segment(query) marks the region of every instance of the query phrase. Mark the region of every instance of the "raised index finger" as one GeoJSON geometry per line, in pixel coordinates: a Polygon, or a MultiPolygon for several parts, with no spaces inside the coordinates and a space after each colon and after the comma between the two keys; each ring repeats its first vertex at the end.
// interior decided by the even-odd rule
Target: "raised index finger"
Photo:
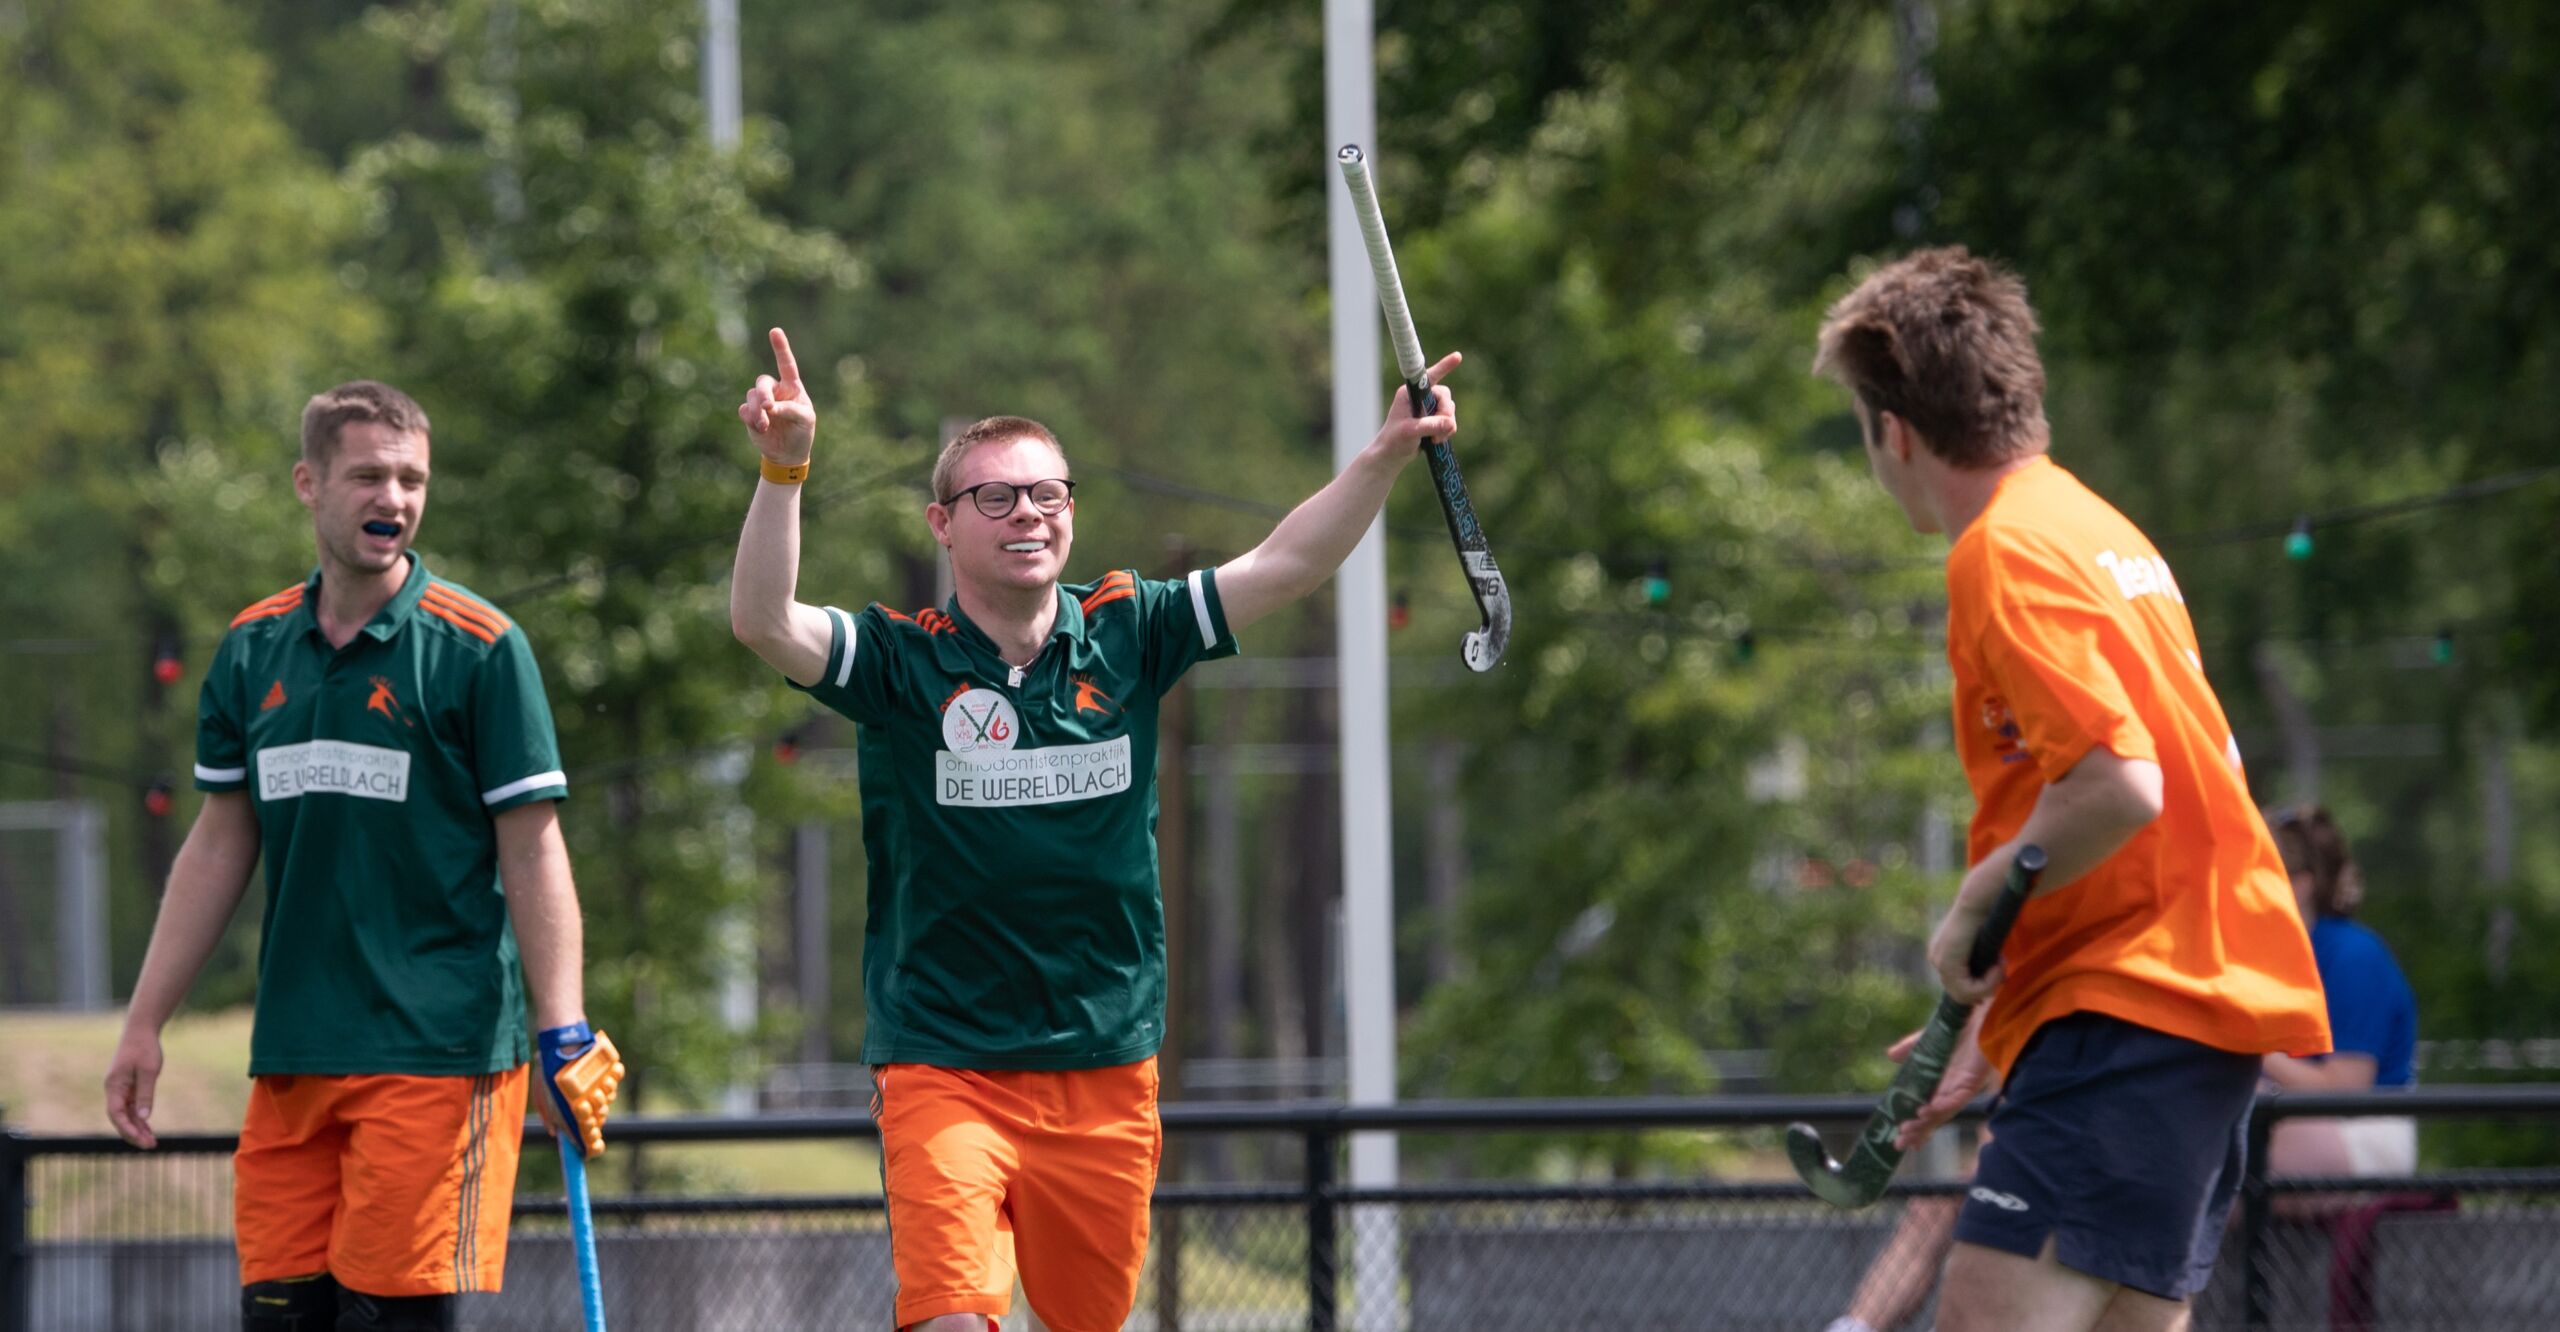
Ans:
{"type": "Polygon", "coordinates": [[[1426,383],[1436,386],[1464,360],[1461,352],[1451,352],[1427,370],[1425,376],[1426,383]]]}
{"type": "Polygon", "coordinates": [[[778,375],[787,397],[800,386],[800,375],[787,336],[782,329],[776,327],[769,330],[769,339],[775,358],[778,375]]]}

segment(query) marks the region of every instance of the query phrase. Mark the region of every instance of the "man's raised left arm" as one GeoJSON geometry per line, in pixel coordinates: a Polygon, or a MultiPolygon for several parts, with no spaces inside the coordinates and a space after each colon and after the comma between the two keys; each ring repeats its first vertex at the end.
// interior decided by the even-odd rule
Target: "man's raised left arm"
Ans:
{"type": "Polygon", "coordinates": [[[1292,510],[1259,545],[1216,569],[1216,583],[1229,631],[1237,631],[1313,591],[1339,568],[1377,517],[1397,477],[1416,458],[1422,441],[1452,437],[1457,427],[1455,396],[1437,384],[1460,364],[1463,356],[1453,352],[1426,372],[1435,397],[1434,415],[1414,418],[1409,395],[1399,388],[1375,439],[1323,488],[1292,510]]]}

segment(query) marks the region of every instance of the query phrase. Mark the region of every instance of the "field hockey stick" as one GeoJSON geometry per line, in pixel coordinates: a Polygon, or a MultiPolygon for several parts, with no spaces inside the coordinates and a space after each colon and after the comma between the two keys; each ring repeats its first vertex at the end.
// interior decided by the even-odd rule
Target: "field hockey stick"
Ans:
{"type": "Polygon", "coordinates": [[[565,1186],[584,1322],[584,1332],[607,1332],[586,1172],[582,1153],[573,1141],[560,1144],[560,1156],[565,1186]]]}
{"type": "MultiPolygon", "coordinates": [[[[1471,671],[1486,672],[1498,663],[1505,652],[1511,627],[1511,607],[1506,585],[1483,534],[1455,458],[1446,440],[1426,440],[1422,446],[1447,526],[1484,623],[1463,639],[1462,657],[1471,671]]],[[[1426,365],[1361,148],[1346,144],[1337,154],[1374,273],[1378,296],[1415,417],[1431,416],[1435,397],[1426,376],[1426,365]]],[[[1337,367],[1337,374],[1356,373],[1355,367],[1337,367]]]]}
{"type": "MultiPolygon", "coordinates": [[[[1935,1095],[1947,1065],[1967,1025],[1973,1006],[1942,993],[1936,1010],[1864,1128],[1845,1162],[1832,1161],[1816,1129],[1804,1123],[1791,1124],[1787,1132],[1788,1157],[1799,1175],[1818,1197],[1840,1209],[1863,1209],[1879,1199],[1901,1162],[1905,1151],[1895,1143],[1898,1129],[1935,1095]]],[[[2004,941],[2046,865],[2045,851],[2031,844],[2016,852],[2000,894],[1970,946],[1967,961],[1969,972],[1978,978],[1997,966],[2004,941]]]]}
{"type": "Polygon", "coordinates": [[[560,1156],[586,1332],[607,1332],[585,1162],[588,1155],[604,1152],[603,1124],[627,1071],[611,1039],[581,1022],[542,1032],[537,1040],[543,1053],[544,1095],[557,1094],[553,1103],[566,1111],[567,1126],[555,1139],[560,1156]]]}

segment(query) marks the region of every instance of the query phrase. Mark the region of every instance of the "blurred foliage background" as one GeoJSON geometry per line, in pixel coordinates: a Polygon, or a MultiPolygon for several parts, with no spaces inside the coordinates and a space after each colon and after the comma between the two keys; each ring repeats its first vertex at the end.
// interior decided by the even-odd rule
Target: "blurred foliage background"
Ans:
{"type": "MultiPolygon", "coordinates": [[[[1472,612],[1423,485],[1390,505],[1404,1088],[1412,1095],[1569,1095],[1874,1086],[1884,1044],[1926,1012],[1920,942],[1952,882],[1968,803],[1949,747],[1938,554],[1867,480],[1844,396],[1806,373],[1819,311],[1871,263],[1919,244],[1962,241],[2016,266],[2044,315],[2056,454],[2162,541],[2265,799],[2323,798],[2357,838],[2375,924],[2410,970],[2439,1082],[2510,1076],[2483,1044],[2559,1034],[2560,842],[2560,615],[2560,250],[2560,164],[2547,149],[2560,13],[2528,2],[2229,6],[2002,0],[1634,3],[1381,0],[1379,176],[1426,343],[1462,349],[1467,476],[1518,606],[1510,662],[1488,678],[1453,669],[1472,612]]],[[[764,361],[752,328],[789,327],[824,413],[803,595],[911,607],[934,596],[921,481],[947,419],[1022,412],[1057,428],[1082,478],[1079,577],[1124,565],[1163,575],[1243,551],[1328,471],[1319,7],[1268,0],[742,3],[746,132],[734,151],[706,141],[693,0],[0,0],[0,800],[98,798],[110,807],[115,989],[129,986],[185,819],[194,688],[230,613],[308,568],[307,524],[286,483],[300,402],[359,374],[405,386],[434,416],[438,482],[420,550],[525,623],[545,668],[574,788],[565,812],[589,914],[590,1008],[646,1057],[642,1106],[687,1106],[856,1049],[862,876],[848,736],[729,641],[724,582],[753,460],[729,409],[764,361]],[[795,828],[826,827],[832,981],[821,1003],[797,979],[795,828]],[[759,999],[744,1029],[720,997],[745,977],[759,999]]],[[[1278,682],[1334,648],[1323,595],[1188,688],[1175,1030],[1184,1057],[1295,1066],[1338,1053],[1331,694],[1278,682]]],[[[49,889],[33,862],[0,873],[0,1004],[44,1001],[49,889]]],[[[250,993],[256,917],[246,910],[195,999],[222,1008],[250,993]]],[[[1593,1141],[1585,1164],[1630,1172],[1680,1163],[1679,1143],[1593,1141]]],[[[2479,1161],[2535,1145],[2431,1128],[2430,1156],[2479,1161]]]]}

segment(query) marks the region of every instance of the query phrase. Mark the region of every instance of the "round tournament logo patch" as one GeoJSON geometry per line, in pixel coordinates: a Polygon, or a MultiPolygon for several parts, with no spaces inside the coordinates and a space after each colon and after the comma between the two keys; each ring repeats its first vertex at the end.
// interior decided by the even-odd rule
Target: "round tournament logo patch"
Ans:
{"type": "Polygon", "coordinates": [[[957,754],[1010,750],[1017,744],[1020,730],[1018,714],[1009,699],[994,690],[970,688],[954,696],[944,710],[942,730],[948,749],[957,754]]]}

